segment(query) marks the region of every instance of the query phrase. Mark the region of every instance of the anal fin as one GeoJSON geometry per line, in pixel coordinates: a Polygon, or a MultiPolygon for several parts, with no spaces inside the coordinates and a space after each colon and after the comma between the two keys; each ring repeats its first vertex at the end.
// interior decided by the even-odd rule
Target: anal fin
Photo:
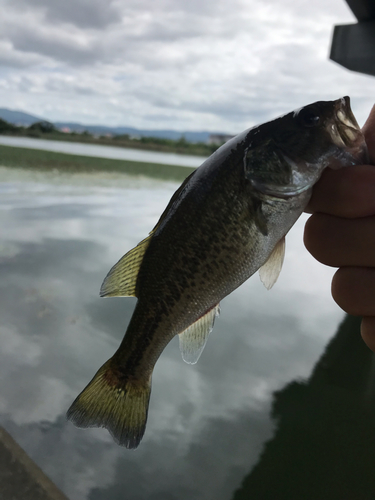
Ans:
{"type": "Polygon", "coordinates": [[[206,344],[209,335],[213,328],[215,317],[219,315],[220,309],[219,304],[217,304],[204,315],[192,324],[185,330],[179,334],[179,345],[183,360],[189,364],[195,364],[198,360],[206,344]]]}
{"type": "Polygon", "coordinates": [[[269,290],[276,282],[281,271],[284,259],[285,251],[285,236],[279,240],[272,252],[267,260],[259,270],[259,275],[261,280],[265,287],[269,290]]]}

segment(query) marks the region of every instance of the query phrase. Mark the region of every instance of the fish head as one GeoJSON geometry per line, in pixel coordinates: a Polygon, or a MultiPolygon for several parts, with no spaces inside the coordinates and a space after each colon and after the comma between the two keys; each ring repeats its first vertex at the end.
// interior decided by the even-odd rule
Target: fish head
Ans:
{"type": "Polygon", "coordinates": [[[297,195],[309,189],[316,183],[324,169],[328,167],[334,169],[368,162],[368,155],[366,143],[363,135],[350,107],[350,97],[344,97],[334,101],[320,101],[309,105],[250,130],[247,137],[249,143],[244,155],[245,176],[259,192],[273,197],[286,198],[297,195]]]}

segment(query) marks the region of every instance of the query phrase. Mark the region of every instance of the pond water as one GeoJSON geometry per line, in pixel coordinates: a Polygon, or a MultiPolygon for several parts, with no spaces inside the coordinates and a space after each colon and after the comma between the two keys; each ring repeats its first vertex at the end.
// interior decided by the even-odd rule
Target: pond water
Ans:
{"type": "Polygon", "coordinates": [[[134,452],[116,445],[105,429],[77,429],[64,417],[68,406],[97,370],[118,348],[136,301],[131,298],[99,299],[99,288],[108,270],[123,254],[147,235],[177,187],[176,183],[108,174],[49,174],[0,168],[0,422],[71,500],[195,500],[337,498],[374,498],[374,369],[373,356],[360,339],[357,322],[348,318],[345,333],[336,332],[344,315],[330,297],[330,281],[334,271],[317,263],[302,246],[304,215],[288,235],[285,264],[277,285],[267,293],[256,274],[221,303],[221,314],[198,363],[193,366],[183,363],[176,338],[168,345],[155,367],[148,423],[144,439],[134,452]],[[358,495],[342,494],[348,481],[358,495]]]}

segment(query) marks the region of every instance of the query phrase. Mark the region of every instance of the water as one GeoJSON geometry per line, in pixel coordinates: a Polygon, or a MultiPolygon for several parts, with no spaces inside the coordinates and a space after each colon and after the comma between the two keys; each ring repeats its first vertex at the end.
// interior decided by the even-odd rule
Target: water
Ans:
{"type": "Polygon", "coordinates": [[[136,149],[78,143],[38,139],[22,137],[0,136],[0,144],[9,146],[45,150],[70,154],[117,159],[156,163],[181,166],[198,167],[205,161],[206,157],[195,156],[139,150],[136,149]]]}
{"type": "Polygon", "coordinates": [[[105,429],[78,429],[65,419],[65,413],[73,399],[118,347],[135,304],[135,298],[99,299],[98,292],[103,278],[114,263],[150,231],[176,188],[176,183],[106,174],[49,174],[0,168],[0,319],[0,422],[71,500],[195,500],[335,498],[374,498],[375,487],[372,481],[375,458],[371,455],[373,435],[373,372],[371,355],[353,325],[344,339],[339,334],[326,352],[327,343],[334,337],[343,314],[330,297],[330,281],[334,271],[316,263],[302,245],[303,216],[288,235],[286,259],[279,282],[267,293],[256,275],[222,302],[221,313],[198,364],[191,366],[182,361],[175,338],[166,349],[155,367],[147,431],[139,448],[133,452],[117,446],[105,429]],[[345,496],[340,488],[349,481],[348,464],[353,464],[355,492],[362,485],[361,493],[345,496]],[[330,488],[318,495],[313,485],[326,485],[328,476],[330,488]],[[309,470],[318,481],[308,479],[309,470]],[[363,422],[363,407],[369,409],[363,422]]]}

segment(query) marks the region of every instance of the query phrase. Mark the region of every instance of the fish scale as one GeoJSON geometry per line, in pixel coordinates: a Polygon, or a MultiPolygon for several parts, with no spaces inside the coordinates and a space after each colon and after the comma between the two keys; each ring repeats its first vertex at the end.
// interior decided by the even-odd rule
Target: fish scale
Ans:
{"type": "Polygon", "coordinates": [[[197,363],[219,311],[219,302],[258,270],[265,286],[270,289],[279,275],[284,257],[285,236],[308,204],[312,188],[325,168],[338,168],[367,162],[367,151],[365,141],[351,110],[349,97],[333,101],[319,101],[243,132],[220,148],[186,179],[174,195],[149,236],[132,249],[110,270],[101,288],[101,296],[136,296],[138,300],[123,340],[113,357],[102,366],[88,385],[77,397],[68,411],[68,417],[79,427],[106,427],[119,444],[133,449],[138,446],[145,431],[154,365],[170,340],[178,334],[183,359],[190,364],[197,363]]]}

